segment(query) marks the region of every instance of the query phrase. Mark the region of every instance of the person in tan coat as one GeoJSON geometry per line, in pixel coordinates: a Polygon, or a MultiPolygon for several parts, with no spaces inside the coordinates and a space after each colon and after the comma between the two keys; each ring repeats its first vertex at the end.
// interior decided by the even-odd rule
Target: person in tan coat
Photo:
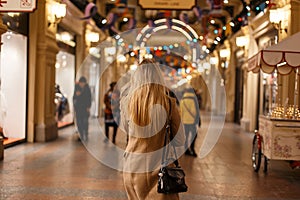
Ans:
{"type": "MultiPolygon", "coordinates": [[[[168,96],[163,77],[159,67],[153,61],[145,60],[140,65],[136,71],[132,75],[129,92],[127,96],[121,100],[121,120],[120,129],[129,135],[128,143],[124,155],[123,166],[124,164],[123,175],[123,179],[126,192],[129,200],[174,200],[179,199],[178,193],[172,194],[161,194],[157,192],[158,174],[161,165],[162,157],[162,153],[164,146],[164,140],[167,116],[169,117],[172,130],[172,139],[170,143],[176,147],[176,151],[178,156],[184,153],[185,136],[178,109],[176,105],[176,100],[168,96]]],[[[172,160],[167,164],[174,165],[172,160]]]]}

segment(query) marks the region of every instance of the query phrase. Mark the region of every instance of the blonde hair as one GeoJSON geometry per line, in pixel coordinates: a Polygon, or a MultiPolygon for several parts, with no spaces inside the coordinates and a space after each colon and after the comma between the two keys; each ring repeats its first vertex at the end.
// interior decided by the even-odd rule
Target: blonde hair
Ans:
{"type": "Polygon", "coordinates": [[[154,125],[154,131],[159,131],[156,129],[162,126],[158,125],[162,122],[158,122],[161,117],[161,110],[159,111],[153,112],[153,108],[158,105],[168,111],[169,109],[169,104],[168,100],[167,91],[162,73],[158,65],[150,60],[144,60],[139,66],[132,76],[131,81],[131,89],[129,103],[128,107],[129,115],[131,119],[136,125],[141,126],[146,126],[150,124],[154,125]],[[155,121],[151,122],[151,116],[155,121]]]}

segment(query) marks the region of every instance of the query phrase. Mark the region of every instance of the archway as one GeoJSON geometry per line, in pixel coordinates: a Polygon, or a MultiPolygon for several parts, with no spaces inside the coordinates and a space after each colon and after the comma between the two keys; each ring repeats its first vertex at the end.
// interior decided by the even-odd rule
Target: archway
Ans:
{"type": "MultiPolygon", "coordinates": [[[[137,36],[136,39],[137,45],[141,47],[139,48],[143,48],[147,47],[146,44],[149,39],[156,33],[163,30],[171,30],[179,32],[187,39],[186,42],[189,46],[191,50],[191,60],[189,60],[193,63],[197,63],[197,59],[202,59],[204,58],[204,54],[202,54],[202,51],[198,42],[199,37],[195,30],[190,26],[182,21],[181,21],[177,19],[172,19],[162,18],[164,19],[159,19],[154,21],[152,25],[146,25],[140,32],[137,36]]],[[[172,48],[168,48],[169,51],[172,48]]]]}

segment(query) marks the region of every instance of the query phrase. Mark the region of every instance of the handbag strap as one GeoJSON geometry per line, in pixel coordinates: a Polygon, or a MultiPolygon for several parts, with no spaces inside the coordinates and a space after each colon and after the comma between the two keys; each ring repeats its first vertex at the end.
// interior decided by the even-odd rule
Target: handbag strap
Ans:
{"type": "MultiPolygon", "coordinates": [[[[167,156],[169,153],[169,145],[172,145],[174,150],[175,157],[175,161],[173,163],[177,166],[175,167],[179,167],[179,164],[176,151],[175,146],[170,143],[171,144],[167,144],[169,136],[169,133],[171,133],[171,125],[170,123],[171,119],[170,121],[171,115],[171,111],[172,103],[171,105],[171,100],[169,97],[169,114],[167,119],[166,132],[164,141],[164,145],[162,159],[161,164],[163,167],[166,159],[167,161],[167,156]]],[[[172,138],[171,138],[172,136],[170,135],[170,140],[174,139],[172,138]]]]}
{"type": "Polygon", "coordinates": [[[186,109],[193,118],[195,118],[195,116],[186,105],[184,101],[183,100],[183,104],[186,109]]]}

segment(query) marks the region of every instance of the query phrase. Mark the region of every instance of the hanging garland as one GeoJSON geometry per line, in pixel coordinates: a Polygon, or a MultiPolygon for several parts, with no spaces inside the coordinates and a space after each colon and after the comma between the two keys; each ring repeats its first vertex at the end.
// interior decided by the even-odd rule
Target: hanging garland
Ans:
{"type": "Polygon", "coordinates": [[[82,20],[88,20],[88,22],[90,18],[91,19],[97,12],[97,8],[95,4],[91,2],[86,6],[85,11],[84,17],[80,18],[82,20]]]}
{"type": "MultiPolygon", "coordinates": [[[[269,8],[277,4],[270,2],[272,1],[260,0],[251,0],[249,5],[244,1],[246,0],[241,0],[241,1],[243,5],[243,10],[237,15],[229,22],[225,24],[223,28],[222,35],[217,43],[217,44],[213,43],[208,50],[210,51],[208,52],[213,52],[219,42],[221,44],[232,34],[237,32],[243,26],[249,25],[248,24],[248,18],[251,14],[250,11],[252,11],[256,13],[257,14],[262,11],[266,8],[269,8]]],[[[215,41],[217,41],[216,39],[215,37],[215,41]]]]}
{"type": "MultiPolygon", "coordinates": [[[[260,0],[251,0],[249,6],[244,0],[240,0],[243,4],[243,10],[229,22],[222,24],[222,27],[215,26],[214,34],[216,34],[216,38],[219,37],[218,42],[212,44],[209,48],[209,52],[212,52],[216,47],[218,43],[222,43],[228,37],[233,33],[237,32],[241,27],[247,25],[248,17],[250,15],[250,11],[253,11],[257,14],[261,10],[267,7],[270,8],[276,5],[270,1],[260,0]]],[[[101,22],[101,30],[108,31],[111,36],[117,34],[118,34],[122,31],[131,30],[136,28],[136,20],[130,12],[128,8],[128,4],[127,0],[118,0],[114,3],[114,7],[110,10],[105,18],[98,18],[101,22]],[[129,20],[122,20],[126,18],[129,20]]],[[[223,0],[206,0],[207,4],[209,5],[210,9],[209,11],[203,10],[198,6],[193,7],[192,12],[196,18],[196,22],[201,22],[203,29],[202,44],[207,44],[206,38],[208,38],[208,34],[210,34],[209,29],[214,24],[210,24],[210,19],[215,18],[224,17],[224,14],[219,12],[222,8],[223,4],[223,0]]],[[[158,18],[165,18],[167,19],[165,23],[170,30],[172,26],[172,18],[176,17],[171,15],[174,13],[170,10],[146,10],[145,12],[148,19],[148,27],[155,27],[154,20],[158,18]]],[[[92,17],[95,20],[94,16],[98,14],[96,5],[93,3],[88,3],[84,10],[84,17],[80,18],[80,20],[85,20],[89,21],[92,17]]],[[[178,19],[187,24],[191,23],[187,12],[185,10],[179,14],[178,19]]],[[[96,22],[97,26],[100,22],[96,22]]]]}
{"type": "Polygon", "coordinates": [[[127,25],[127,29],[125,30],[129,31],[135,28],[137,23],[135,18],[134,17],[130,12],[127,5],[127,0],[118,0],[115,4],[115,8],[112,8],[109,12],[106,19],[107,22],[106,23],[102,29],[103,31],[108,30],[109,30],[109,34],[112,36],[116,34],[119,34],[124,26],[125,25],[127,25]],[[119,25],[117,29],[116,26],[115,26],[118,21],[119,25]],[[126,21],[122,20],[125,18],[129,19],[126,21]]]}

